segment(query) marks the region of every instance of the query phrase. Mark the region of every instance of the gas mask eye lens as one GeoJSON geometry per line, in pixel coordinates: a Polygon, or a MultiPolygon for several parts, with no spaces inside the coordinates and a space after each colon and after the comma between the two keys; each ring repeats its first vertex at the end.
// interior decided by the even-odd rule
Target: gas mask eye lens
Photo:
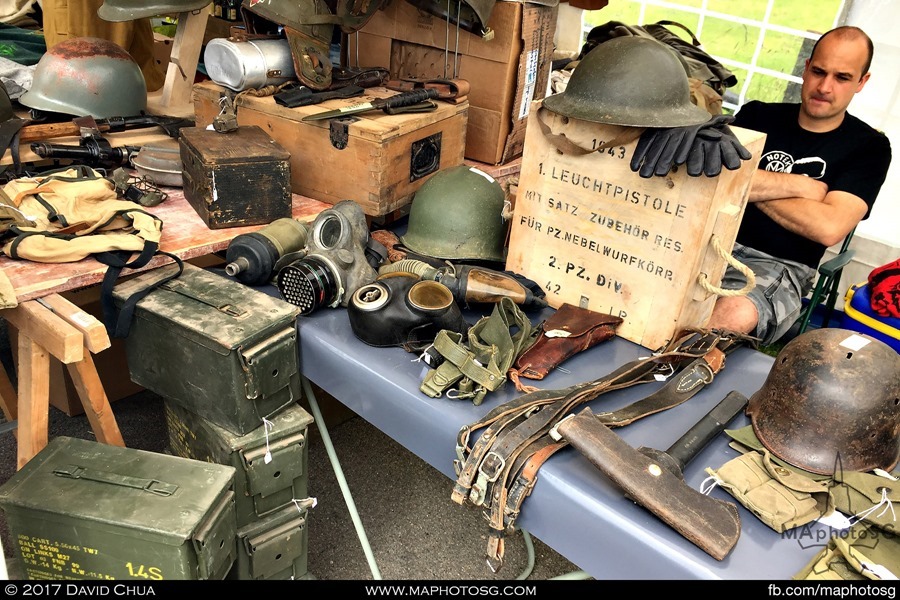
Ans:
{"type": "Polygon", "coordinates": [[[334,215],[330,215],[321,222],[318,228],[316,237],[320,247],[324,249],[331,249],[337,246],[341,239],[341,235],[343,230],[342,224],[339,217],[334,215]]]}

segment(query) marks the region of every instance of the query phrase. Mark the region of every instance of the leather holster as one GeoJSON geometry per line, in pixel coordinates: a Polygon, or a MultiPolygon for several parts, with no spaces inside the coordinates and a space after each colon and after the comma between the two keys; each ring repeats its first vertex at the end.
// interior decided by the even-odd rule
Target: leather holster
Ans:
{"type": "Polygon", "coordinates": [[[538,380],[542,379],[553,369],[567,359],[574,355],[614,336],[618,326],[623,320],[619,317],[582,308],[575,305],[565,303],[551,316],[539,326],[539,334],[535,342],[519,356],[514,366],[519,376],[538,380]]]}

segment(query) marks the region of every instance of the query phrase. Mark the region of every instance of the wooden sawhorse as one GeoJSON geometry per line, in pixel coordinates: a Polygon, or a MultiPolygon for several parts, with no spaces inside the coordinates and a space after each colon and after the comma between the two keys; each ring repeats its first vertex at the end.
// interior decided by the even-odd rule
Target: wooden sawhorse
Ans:
{"type": "Polygon", "coordinates": [[[0,367],[0,407],[8,421],[17,420],[17,469],[21,468],[47,445],[49,417],[49,372],[51,356],[61,361],[67,368],[97,440],[102,443],[125,447],[124,441],[91,355],[110,347],[110,340],[103,324],[94,317],[58,294],[51,294],[44,297],[20,303],[17,307],[0,311],[0,315],[18,330],[18,344],[14,350],[18,367],[18,391],[14,388],[5,370],[0,367]]]}

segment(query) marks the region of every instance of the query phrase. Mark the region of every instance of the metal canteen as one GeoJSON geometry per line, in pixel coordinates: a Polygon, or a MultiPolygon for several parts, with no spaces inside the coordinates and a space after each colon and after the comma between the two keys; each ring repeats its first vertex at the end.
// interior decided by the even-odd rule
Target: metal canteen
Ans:
{"type": "Polygon", "coordinates": [[[216,83],[235,91],[261,88],[268,85],[279,85],[296,79],[290,47],[286,39],[263,39],[238,42],[224,38],[216,38],[209,42],[204,53],[204,64],[211,79],[216,83]]]}

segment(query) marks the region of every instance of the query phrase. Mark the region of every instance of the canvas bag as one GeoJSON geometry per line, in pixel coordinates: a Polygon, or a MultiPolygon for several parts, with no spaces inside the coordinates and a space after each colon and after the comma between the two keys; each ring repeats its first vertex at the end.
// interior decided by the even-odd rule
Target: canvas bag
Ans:
{"type": "Polygon", "coordinates": [[[0,228],[0,251],[9,257],[47,263],[75,262],[91,256],[109,267],[104,277],[101,293],[105,323],[111,337],[126,337],[134,304],[151,289],[144,291],[126,303],[118,318],[111,294],[115,281],[123,268],[142,268],[157,254],[163,254],[182,264],[180,259],[158,249],[164,223],[137,203],[119,199],[115,184],[95,170],[82,165],[70,167],[32,177],[23,177],[10,181],[0,191],[0,215],[5,217],[0,228]]]}

